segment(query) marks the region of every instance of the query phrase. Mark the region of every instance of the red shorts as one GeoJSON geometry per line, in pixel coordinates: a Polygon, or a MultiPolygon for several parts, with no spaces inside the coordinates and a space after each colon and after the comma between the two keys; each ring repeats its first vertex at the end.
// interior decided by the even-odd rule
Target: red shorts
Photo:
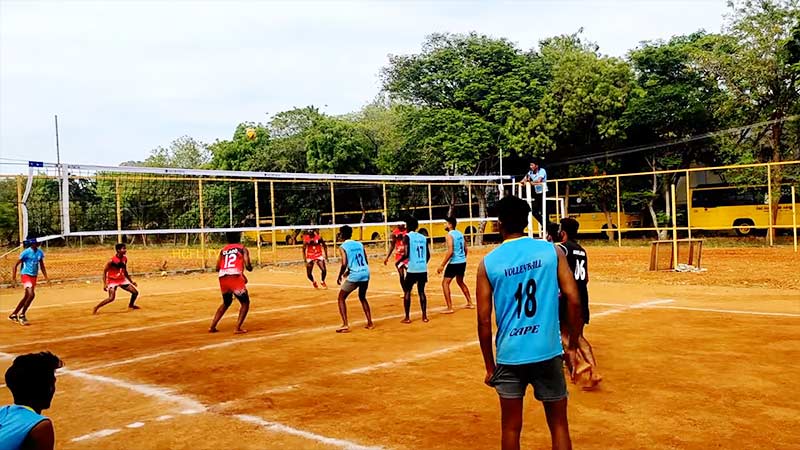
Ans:
{"type": "Polygon", "coordinates": [[[233,293],[235,295],[240,295],[247,291],[246,284],[246,280],[243,274],[237,275],[230,275],[219,277],[220,289],[223,294],[229,293],[233,293]]]}
{"type": "Polygon", "coordinates": [[[320,261],[325,261],[325,259],[323,255],[321,254],[317,255],[307,255],[307,262],[320,261]]]}
{"type": "Polygon", "coordinates": [[[21,276],[21,282],[24,288],[33,288],[36,286],[37,282],[37,277],[35,276],[31,276],[23,274],[21,276]]]}

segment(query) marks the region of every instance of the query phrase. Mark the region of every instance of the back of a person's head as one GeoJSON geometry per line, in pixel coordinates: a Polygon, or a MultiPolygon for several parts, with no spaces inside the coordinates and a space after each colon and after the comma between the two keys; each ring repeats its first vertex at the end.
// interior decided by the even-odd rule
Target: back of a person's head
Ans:
{"type": "Polygon", "coordinates": [[[122,243],[117,243],[115,246],[115,251],[119,252],[121,249],[126,248],[126,244],[122,243]]]}
{"type": "Polygon", "coordinates": [[[236,244],[240,243],[241,239],[241,233],[236,231],[226,232],[226,240],[228,244],[236,244]]]}
{"type": "Polygon", "coordinates": [[[340,229],[340,234],[342,238],[346,240],[351,238],[352,237],[353,229],[348,225],[343,225],[340,229]]]}
{"type": "Polygon", "coordinates": [[[569,239],[574,239],[578,233],[579,227],[579,222],[572,218],[563,218],[560,223],[561,231],[565,233],[569,239]]]}
{"type": "Polygon", "coordinates": [[[530,208],[527,202],[515,196],[505,196],[496,204],[498,219],[502,225],[505,232],[510,234],[513,233],[522,233],[527,225],[530,208]]]}
{"type": "Polygon", "coordinates": [[[561,241],[560,236],[560,232],[559,223],[547,223],[546,231],[549,238],[552,242],[557,243],[561,241]]]}
{"type": "Polygon", "coordinates": [[[41,352],[21,355],[15,358],[12,364],[5,373],[5,383],[12,393],[15,403],[29,406],[48,407],[53,394],[51,387],[55,380],[55,370],[64,366],[63,362],[56,356],[49,352],[41,352]]]}
{"type": "Polygon", "coordinates": [[[409,216],[405,221],[406,225],[406,228],[410,231],[416,231],[417,228],[419,224],[418,225],[418,220],[414,217],[413,216],[409,216]]]}
{"type": "Polygon", "coordinates": [[[455,217],[451,216],[450,216],[446,218],[446,221],[450,224],[453,229],[455,229],[457,224],[457,220],[455,217]]]}

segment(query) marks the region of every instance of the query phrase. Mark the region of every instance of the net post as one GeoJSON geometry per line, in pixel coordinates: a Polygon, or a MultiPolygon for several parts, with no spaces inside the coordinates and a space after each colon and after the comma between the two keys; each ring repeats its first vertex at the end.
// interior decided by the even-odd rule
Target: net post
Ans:
{"type": "Polygon", "coordinates": [[[22,188],[22,180],[21,176],[16,176],[17,201],[18,222],[19,242],[21,246],[25,238],[24,234],[25,232],[23,209],[22,188]]]}
{"type": "Polygon", "coordinates": [[[474,231],[470,235],[470,246],[474,246],[475,244],[474,240],[475,232],[479,229],[474,226],[473,218],[472,205],[472,188],[471,183],[467,182],[468,192],[468,201],[469,215],[470,225],[474,231]]]}
{"type": "Polygon", "coordinates": [[[383,215],[385,226],[384,242],[385,252],[389,253],[388,252],[389,244],[389,233],[388,214],[387,191],[387,187],[386,182],[382,182],[383,206],[383,215]]]}
{"type": "Polygon", "coordinates": [[[546,210],[546,196],[547,186],[545,181],[541,183],[542,188],[541,201],[541,206],[542,222],[539,223],[540,235],[541,240],[546,238],[546,228],[545,224],[547,224],[549,220],[546,210]]]}
{"type": "Polygon", "coordinates": [[[430,220],[429,229],[430,227],[429,233],[429,237],[431,246],[432,248],[434,243],[433,240],[433,235],[434,237],[433,228],[432,202],[432,187],[429,182],[427,186],[428,196],[428,202],[429,222],[430,220]]]}
{"type": "Polygon", "coordinates": [[[559,200],[559,184],[558,180],[555,180],[555,197],[556,209],[555,214],[556,212],[556,217],[559,221],[560,223],[560,219],[562,216],[562,212],[560,212],[564,209],[559,206],[561,206],[559,200]]]}
{"type": "Polygon", "coordinates": [[[122,243],[122,232],[121,234],[122,226],[122,218],[121,199],[120,182],[119,177],[115,177],[115,194],[116,210],[117,232],[117,243],[122,243]]]}
{"type": "MultiPolygon", "coordinates": [[[[335,199],[335,195],[334,182],[330,180],[329,187],[330,185],[331,207],[331,211],[332,225],[336,225],[336,216],[335,199]]],[[[332,241],[333,249],[333,254],[336,255],[336,244],[337,232],[334,226],[333,233],[333,237],[332,241]]],[[[363,226],[362,228],[362,239],[363,237],[363,226]]]]}
{"type": "MultiPolygon", "coordinates": [[[[532,208],[528,215],[528,235],[531,239],[533,236],[533,221],[532,208]]],[[[531,189],[531,183],[525,183],[526,200],[530,208],[532,202],[531,189]]]]}
{"type": "Polygon", "coordinates": [[[275,228],[276,226],[275,206],[274,185],[274,181],[270,180],[270,198],[271,214],[272,226],[271,241],[272,247],[272,256],[273,264],[277,263],[277,247],[276,238],[277,232],[275,228]]]}
{"type": "Polygon", "coordinates": [[[232,197],[232,187],[229,181],[228,186],[228,190],[229,212],[229,225],[232,229],[233,227],[233,218],[232,197]]]}
{"type": "Polygon", "coordinates": [[[691,244],[692,235],[691,224],[691,212],[692,206],[691,195],[691,191],[690,172],[687,170],[685,173],[686,199],[686,203],[687,207],[686,214],[688,238],[691,244]]]}
{"type": "Polygon", "coordinates": [[[204,227],[204,206],[203,186],[202,179],[198,180],[199,196],[199,207],[200,235],[202,266],[204,270],[207,268],[206,259],[205,238],[204,227]]]}
{"type": "Polygon", "coordinates": [[[794,252],[797,253],[798,251],[798,242],[797,219],[797,215],[796,206],[797,202],[796,197],[795,186],[791,186],[792,215],[793,231],[793,240],[794,252]]]}
{"type": "Polygon", "coordinates": [[[254,190],[255,210],[256,230],[257,252],[257,261],[259,266],[263,265],[262,264],[261,249],[262,246],[261,241],[260,214],[260,210],[258,190],[258,181],[254,179],[254,190]]]}
{"type": "Polygon", "coordinates": [[[61,205],[62,233],[65,237],[71,233],[70,227],[69,204],[69,171],[65,169],[60,165],[58,169],[62,171],[61,198],[61,205]]]}
{"type": "Polygon", "coordinates": [[[676,218],[677,220],[676,207],[676,188],[675,184],[671,184],[671,205],[672,233],[672,261],[672,269],[677,268],[678,260],[678,246],[677,229],[677,225],[676,218]]]}
{"type": "MultiPolygon", "coordinates": [[[[617,235],[618,247],[622,247],[622,225],[621,218],[620,185],[620,178],[618,174],[615,178],[616,178],[616,195],[617,231],[617,235]]],[[[613,234],[613,228],[612,231],[613,234]]]]}
{"type": "Polygon", "coordinates": [[[767,179],[768,191],[767,195],[768,207],[768,222],[769,226],[768,231],[768,236],[769,246],[773,246],[773,226],[772,203],[772,194],[771,171],[771,165],[767,163],[767,179]]]}

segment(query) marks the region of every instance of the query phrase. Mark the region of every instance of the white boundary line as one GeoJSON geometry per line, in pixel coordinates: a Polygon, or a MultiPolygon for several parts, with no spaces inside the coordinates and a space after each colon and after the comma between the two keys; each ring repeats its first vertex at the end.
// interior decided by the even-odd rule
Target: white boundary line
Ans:
{"type": "Polygon", "coordinates": [[[709,312],[731,314],[766,316],[793,317],[800,317],[800,313],[771,312],[761,311],[734,310],[724,309],[703,308],[679,306],[654,306],[653,309],[664,309],[683,310],[692,311],[709,312]]]}
{"type": "MultiPolygon", "coordinates": [[[[415,355],[407,358],[402,358],[382,363],[352,369],[340,372],[340,374],[346,375],[361,374],[392,367],[406,364],[420,360],[431,358],[443,354],[480,344],[476,341],[472,341],[452,346],[443,348],[429,352],[415,355]]],[[[270,390],[274,392],[280,392],[279,388],[270,390]]]]}
{"type": "MultiPolygon", "coordinates": [[[[86,368],[80,369],[87,372],[130,364],[148,360],[190,352],[198,352],[206,350],[210,350],[247,343],[264,341],[299,335],[322,332],[331,332],[336,328],[332,324],[323,326],[301,329],[262,336],[256,336],[248,338],[244,338],[232,339],[221,342],[199,346],[161,352],[145,355],[124,360],[120,360],[86,368]]],[[[373,318],[373,322],[380,322],[394,319],[403,318],[405,314],[396,314],[377,318],[373,318]]],[[[446,309],[442,308],[429,309],[428,312],[437,312],[446,309]]],[[[366,322],[362,320],[353,322],[352,325],[359,325],[366,322]]],[[[417,316],[421,313],[412,313],[412,316],[417,316]]]]}
{"type": "MultiPolygon", "coordinates": [[[[208,321],[210,321],[209,316],[205,317],[138,327],[108,330],[89,333],[81,335],[67,336],[58,338],[46,339],[21,343],[16,343],[0,347],[6,349],[15,347],[44,344],[49,344],[95,337],[99,337],[123,333],[134,332],[171,326],[208,321]]],[[[339,300],[330,300],[311,304],[302,304],[264,310],[257,310],[249,313],[249,316],[309,308],[331,304],[335,304],[339,300]]],[[[388,294],[376,294],[369,297],[374,298],[389,296],[388,294]]]]}
{"type": "Polygon", "coordinates": [[[383,448],[378,446],[364,446],[349,441],[333,438],[323,436],[291,427],[275,422],[268,421],[256,416],[239,414],[232,417],[244,422],[254,424],[267,429],[267,430],[296,436],[321,443],[341,448],[347,450],[379,450],[383,448]]]}

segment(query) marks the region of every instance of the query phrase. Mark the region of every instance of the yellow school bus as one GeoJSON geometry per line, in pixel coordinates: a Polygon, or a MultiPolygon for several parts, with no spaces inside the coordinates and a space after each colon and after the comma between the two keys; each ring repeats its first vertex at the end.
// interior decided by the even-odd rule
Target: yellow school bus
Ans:
{"type": "MultiPolygon", "coordinates": [[[[740,236],[752,235],[758,228],[765,230],[770,224],[767,186],[757,185],[738,187],[721,184],[700,185],[692,190],[692,201],[690,209],[690,224],[693,229],[718,230],[733,230],[740,236]]],[[[790,186],[781,186],[781,194],[775,226],[791,228],[792,224],[792,201],[790,193],[790,186]]],[[[795,203],[795,207],[800,211],[800,204],[795,203]]]]}

